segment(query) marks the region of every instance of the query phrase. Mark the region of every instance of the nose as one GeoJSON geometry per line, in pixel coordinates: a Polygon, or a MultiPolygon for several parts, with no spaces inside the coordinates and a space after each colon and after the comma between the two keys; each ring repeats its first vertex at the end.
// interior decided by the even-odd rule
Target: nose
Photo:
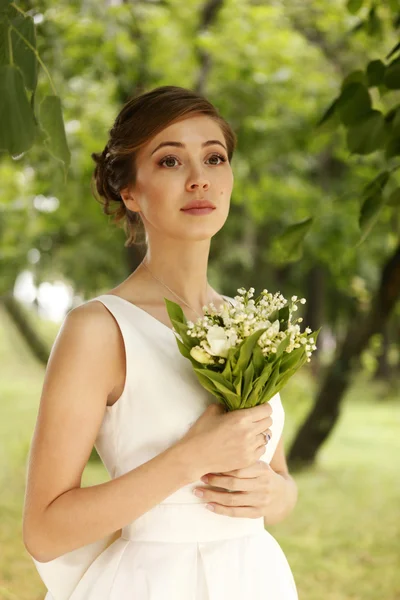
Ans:
{"type": "Polygon", "coordinates": [[[200,168],[196,172],[189,177],[187,183],[187,187],[189,190],[193,190],[197,188],[205,190],[208,190],[210,184],[208,179],[200,168]]]}

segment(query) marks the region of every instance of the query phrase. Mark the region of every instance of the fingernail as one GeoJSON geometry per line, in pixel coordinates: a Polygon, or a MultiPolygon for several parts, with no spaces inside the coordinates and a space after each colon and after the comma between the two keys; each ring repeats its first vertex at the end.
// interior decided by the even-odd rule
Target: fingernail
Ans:
{"type": "Polygon", "coordinates": [[[215,510],[214,506],[210,504],[206,504],[206,508],[209,510],[213,511],[215,510]]]}
{"type": "Polygon", "coordinates": [[[202,478],[201,476],[201,481],[205,482],[203,483],[208,483],[208,478],[207,476],[203,476],[202,478]]]}
{"type": "Polygon", "coordinates": [[[200,497],[204,496],[203,495],[203,491],[196,489],[195,489],[193,493],[197,496],[200,497]]]}

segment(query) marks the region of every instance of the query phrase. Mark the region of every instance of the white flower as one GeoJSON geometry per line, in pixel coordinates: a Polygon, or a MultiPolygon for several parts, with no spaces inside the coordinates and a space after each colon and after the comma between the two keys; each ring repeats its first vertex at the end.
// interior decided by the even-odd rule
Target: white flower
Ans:
{"type": "Polygon", "coordinates": [[[194,346],[196,347],[191,348],[190,353],[191,356],[198,362],[202,364],[212,364],[215,362],[214,361],[204,349],[198,346],[194,346]]]}
{"type": "Polygon", "coordinates": [[[297,296],[295,295],[294,294],[291,298],[292,302],[295,302],[297,300],[297,296]]]}
{"type": "Polygon", "coordinates": [[[265,333],[266,333],[267,337],[271,338],[275,336],[279,331],[279,321],[278,319],[274,321],[274,322],[265,333]]]}
{"type": "Polygon", "coordinates": [[[211,355],[218,356],[226,358],[228,355],[228,351],[231,347],[235,346],[237,339],[237,333],[234,331],[226,331],[222,326],[215,325],[210,328],[207,333],[206,338],[208,342],[211,355]]]}

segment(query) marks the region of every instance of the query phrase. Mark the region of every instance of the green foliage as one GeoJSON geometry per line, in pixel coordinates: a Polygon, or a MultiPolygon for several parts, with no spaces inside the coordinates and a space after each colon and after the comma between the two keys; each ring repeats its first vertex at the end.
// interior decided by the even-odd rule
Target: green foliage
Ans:
{"type": "MultiPolygon", "coordinates": [[[[45,98],[42,103],[43,109],[38,116],[35,106],[35,96],[37,84],[37,61],[45,68],[36,49],[36,34],[33,17],[24,13],[15,3],[5,2],[0,6],[0,89],[1,93],[0,118],[0,128],[2,132],[0,139],[0,151],[7,152],[12,156],[22,154],[30,150],[35,142],[39,143],[44,140],[40,130],[41,125],[47,135],[45,145],[53,156],[61,161],[65,169],[65,175],[70,162],[70,154],[66,140],[60,98],[55,95],[45,98]],[[29,102],[27,93],[31,91],[31,97],[29,102]]],[[[50,81],[54,91],[53,81],[50,81]]]]}
{"type": "Polygon", "coordinates": [[[1,124],[0,131],[0,149],[9,151],[13,155],[17,155],[22,153],[33,144],[36,133],[36,126],[26,94],[24,87],[23,78],[20,71],[15,66],[2,66],[0,69],[0,115],[4,115],[4,119],[1,124]]]}
{"type": "Polygon", "coordinates": [[[300,222],[293,224],[287,227],[282,233],[275,237],[271,250],[271,258],[276,263],[286,263],[298,261],[303,257],[303,248],[304,240],[310,229],[313,223],[314,219],[310,217],[300,222]]]}

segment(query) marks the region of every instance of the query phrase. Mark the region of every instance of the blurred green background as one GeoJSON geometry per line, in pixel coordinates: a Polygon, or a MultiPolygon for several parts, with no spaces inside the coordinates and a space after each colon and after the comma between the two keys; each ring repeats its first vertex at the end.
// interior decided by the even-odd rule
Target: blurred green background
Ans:
{"type": "MultiPolygon", "coordinates": [[[[210,283],[225,294],[234,296],[238,287],[252,287],[308,299],[302,310],[304,324],[321,331],[313,358],[280,392],[287,416],[284,437],[290,469],[299,486],[299,501],[291,517],[269,529],[284,549],[297,583],[300,600],[400,600],[400,481],[398,475],[400,402],[400,185],[398,172],[400,149],[400,8],[398,0],[266,1],[213,0],[63,1],[0,2],[0,349],[0,599],[41,600],[46,591],[22,542],[21,521],[27,461],[48,355],[67,310],[114,287],[136,268],[146,248],[124,246],[124,231],[114,226],[90,194],[91,152],[102,150],[116,114],[128,97],[164,84],[184,86],[207,95],[238,134],[238,146],[232,162],[235,179],[228,222],[212,241],[209,268],[210,283]]],[[[81,483],[90,486],[108,478],[94,450],[81,483]]]]}

